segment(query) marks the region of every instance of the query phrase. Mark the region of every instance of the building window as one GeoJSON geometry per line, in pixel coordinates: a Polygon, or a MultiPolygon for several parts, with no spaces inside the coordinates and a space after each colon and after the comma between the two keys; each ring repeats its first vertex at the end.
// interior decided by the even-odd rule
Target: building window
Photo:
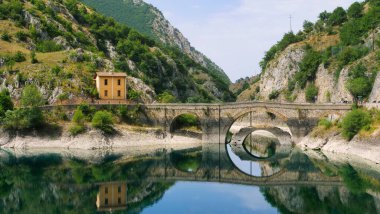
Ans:
{"type": "Polygon", "coordinates": [[[108,194],[108,187],[105,187],[105,193],[108,194]]]}
{"type": "Polygon", "coordinates": [[[121,95],[121,91],[119,90],[117,92],[119,98],[121,95]]]}
{"type": "Polygon", "coordinates": [[[121,83],[121,80],[119,78],[118,80],[118,84],[120,87],[121,83]]]}
{"type": "Polygon", "coordinates": [[[109,96],[108,95],[108,90],[105,90],[104,93],[105,97],[109,96]]]}
{"type": "Polygon", "coordinates": [[[108,205],[108,198],[105,198],[105,205],[108,205]]]}
{"type": "Polygon", "coordinates": [[[121,186],[118,186],[118,193],[121,193],[121,186]]]}
{"type": "Polygon", "coordinates": [[[108,79],[105,79],[104,81],[104,85],[108,85],[108,79]]]}
{"type": "Polygon", "coordinates": [[[119,196],[118,201],[119,206],[121,203],[121,198],[119,196]]]}

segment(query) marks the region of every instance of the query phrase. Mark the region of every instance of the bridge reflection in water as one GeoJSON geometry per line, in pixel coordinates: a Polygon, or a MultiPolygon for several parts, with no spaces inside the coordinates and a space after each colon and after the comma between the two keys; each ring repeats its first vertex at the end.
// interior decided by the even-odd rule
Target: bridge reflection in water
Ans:
{"type": "Polygon", "coordinates": [[[250,138],[245,138],[242,149],[231,148],[235,145],[207,144],[198,147],[154,149],[131,148],[126,151],[107,152],[97,151],[83,153],[52,151],[48,154],[30,151],[25,153],[14,151],[0,151],[0,167],[2,173],[0,177],[0,187],[2,191],[0,197],[0,213],[12,213],[10,209],[20,212],[26,212],[26,207],[19,204],[27,204],[42,212],[47,209],[54,209],[40,204],[41,197],[50,201],[49,206],[57,206],[62,212],[74,209],[78,211],[85,210],[91,213],[98,211],[116,211],[120,210],[137,213],[158,202],[164,197],[164,193],[175,186],[177,181],[214,182],[228,184],[237,184],[258,186],[268,202],[283,211],[305,213],[311,204],[326,203],[320,208],[337,208],[340,213],[354,205],[359,207],[361,203],[366,203],[366,209],[373,213],[378,212],[376,206],[380,207],[380,198],[376,191],[369,183],[361,184],[363,178],[375,185],[379,181],[380,173],[376,172],[366,173],[359,168],[354,168],[338,162],[326,161],[327,156],[321,156],[306,154],[288,145],[284,145],[272,138],[266,139],[261,134],[254,133],[250,138]],[[244,162],[257,165],[256,170],[250,169],[244,166],[244,162]]]}

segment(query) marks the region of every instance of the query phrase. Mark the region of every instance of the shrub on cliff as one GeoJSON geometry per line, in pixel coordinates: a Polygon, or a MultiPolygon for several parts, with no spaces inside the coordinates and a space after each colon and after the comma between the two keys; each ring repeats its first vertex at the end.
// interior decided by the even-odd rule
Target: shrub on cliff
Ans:
{"type": "Polygon", "coordinates": [[[278,98],[280,94],[281,93],[277,90],[275,90],[270,93],[268,98],[271,100],[274,100],[278,98]]]}
{"type": "Polygon", "coordinates": [[[79,134],[83,132],[85,129],[85,117],[81,110],[78,108],[74,113],[72,120],[72,124],[69,129],[70,134],[74,136],[79,134]]]}
{"type": "Polygon", "coordinates": [[[42,113],[39,109],[35,108],[25,108],[21,109],[17,109],[12,111],[7,111],[3,120],[3,122],[4,128],[12,130],[23,130],[27,129],[40,128],[44,123],[44,118],[42,113]]]}
{"type": "Polygon", "coordinates": [[[44,100],[41,94],[36,86],[32,85],[27,85],[24,89],[21,96],[21,103],[23,108],[18,109],[11,111],[7,111],[3,120],[4,127],[7,129],[18,130],[38,128],[42,127],[45,121],[44,116],[39,106],[44,104],[44,100]]]}
{"type": "Polygon", "coordinates": [[[109,134],[114,132],[115,131],[113,127],[114,122],[113,117],[111,113],[107,111],[99,111],[97,112],[96,112],[92,120],[92,125],[93,127],[101,130],[104,132],[109,134]]]}
{"type": "Polygon", "coordinates": [[[343,118],[342,125],[343,131],[343,135],[347,140],[351,140],[359,131],[365,128],[369,127],[372,121],[371,116],[369,113],[360,109],[357,109],[350,112],[343,118]]]}
{"type": "Polygon", "coordinates": [[[305,88],[306,85],[308,81],[314,81],[315,79],[318,68],[321,62],[321,55],[319,52],[315,51],[309,46],[308,46],[304,48],[306,49],[306,51],[305,55],[300,64],[300,72],[296,73],[295,78],[295,80],[302,89],[305,88]]]}
{"type": "Polygon", "coordinates": [[[306,89],[305,95],[306,97],[306,101],[309,102],[314,102],[316,101],[316,97],[318,94],[319,89],[313,84],[309,85],[306,89]]]}
{"type": "Polygon", "coordinates": [[[13,103],[10,96],[9,92],[6,90],[2,90],[0,93],[0,118],[4,117],[6,112],[9,110],[13,110],[13,103]]]}
{"type": "Polygon", "coordinates": [[[320,120],[318,124],[320,126],[327,130],[331,128],[333,124],[332,123],[331,121],[325,118],[324,118],[320,120]]]}
{"type": "Polygon", "coordinates": [[[347,88],[355,98],[361,97],[364,98],[368,97],[372,90],[373,85],[375,78],[377,74],[376,72],[368,72],[367,68],[362,64],[361,63],[351,69],[349,73],[348,72],[349,79],[346,86],[347,88]]]}
{"type": "Polygon", "coordinates": [[[36,86],[32,85],[28,85],[23,89],[21,99],[21,103],[23,107],[37,107],[43,105],[45,102],[43,97],[39,90],[36,86]]]}
{"type": "Polygon", "coordinates": [[[163,93],[158,95],[158,101],[161,103],[175,103],[176,101],[176,97],[175,97],[169,92],[163,92],[163,93]]]}

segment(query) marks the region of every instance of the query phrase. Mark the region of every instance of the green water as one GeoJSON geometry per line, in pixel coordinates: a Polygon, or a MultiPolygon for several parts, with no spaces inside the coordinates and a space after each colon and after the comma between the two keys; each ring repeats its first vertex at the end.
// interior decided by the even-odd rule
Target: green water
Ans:
{"type": "Polygon", "coordinates": [[[335,161],[321,153],[305,153],[293,148],[289,150],[276,147],[275,152],[289,151],[266,160],[259,160],[241,155],[228,145],[204,145],[199,147],[174,150],[170,149],[138,149],[130,148],[125,151],[72,151],[68,150],[56,151],[22,151],[0,150],[0,213],[109,213],[250,213],[380,213],[380,175],[375,166],[335,161]]]}

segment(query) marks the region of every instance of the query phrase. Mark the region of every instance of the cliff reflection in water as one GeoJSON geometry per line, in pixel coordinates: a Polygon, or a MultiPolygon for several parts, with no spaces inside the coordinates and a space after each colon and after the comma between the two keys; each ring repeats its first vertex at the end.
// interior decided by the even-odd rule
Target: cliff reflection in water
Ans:
{"type": "MultiPolygon", "coordinates": [[[[380,171],[366,171],[360,167],[354,167],[343,162],[328,161],[328,157],[316,153],[306,154],[288,147],[284,148],[276,142],[266,139],[254,138],[245,142],[242,149],[231,148],[234,145],[206,145],[178,150],[168,149],[129,150],[124,152],[102,152],[98,151],[79,153],[53,151],[49,153],[33,152],[22,153],[0,150],[0,213],[92,213],[99,212],[130,213],[140,213],[148,210],[159,211],[173,192],[178,191],[178,184],[187,185],[190,189],[198,183],[204,183],[203,187],[197,190],[201,196],[204,191],[212,191],[207,186],[213,186],[210,182],[219,183],[218,188],[212,190],[217,193],[211,197],[206,195],[210,201],[199,202],[184,194],[175,197],[179,204],[183,198],[183,205],[190,204],[200,209],[208,210],[213,208],[207,203],[213,203],[212,197],[220,202],[230,195],[218,193],[232,184],[244,187],[252,191],[252,196],[255,195],[252,188],[257,186],[257,193],[266,200],[269,209],[283,213],[380,213],[380,171]],[[257,141],[262,141],[264,145],[256,145],[257,141]],[[248,167],[256,163],[254,168],[248,167]]],[[[235,200],[217,205],[223,208],[238,204],[235,200]]],[[[164,207],[169,212],[179,205],[164,207]]],[[[241,191],[235,187],[232,191],[241,191]]],[[[267,212],[271,210],[261,210],[267,212]]]]}

